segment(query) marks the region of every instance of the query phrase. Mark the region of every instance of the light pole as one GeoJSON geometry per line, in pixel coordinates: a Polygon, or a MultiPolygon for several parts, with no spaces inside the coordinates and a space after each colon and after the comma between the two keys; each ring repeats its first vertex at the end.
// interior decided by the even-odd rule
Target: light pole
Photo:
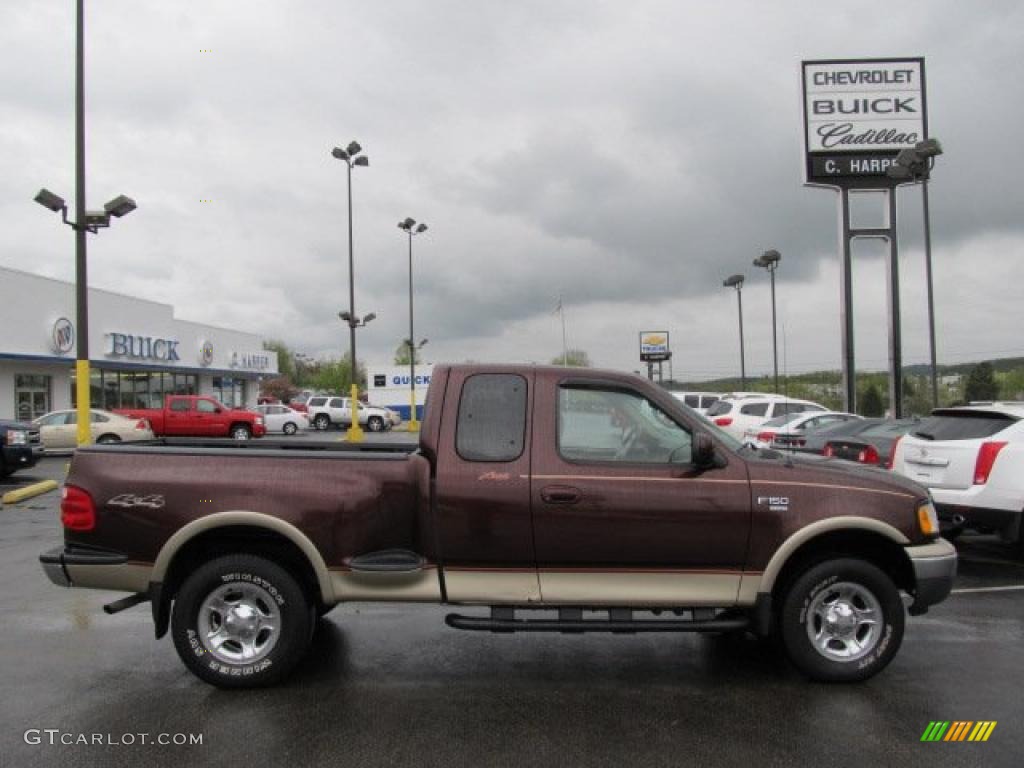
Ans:
{"type": "Polygon", "coordinates": [[[416,224],[415,219],[407,218],[396,225],[408,234],[409,280],[409,334],[408,343],[410,354],[410,399],[411,407],[408,425],[408,432],[418,432],[420,427],[418,419],[416,395],[415,390],[415,360],[417,348],[414,344],[413,278],[412,237],[427,231],[428,227],[425,223],[416,224]]]}
{"type": "Polygon", "coordinates": [[[87,250],[86,233],[95,233],[101,228],[109,226],[111,216],[119,218],[135,209],[135,202],[122,194],[105,205],[103,212],[87,212],[86,207],[84,104],[84,0],[76,0],[76,64],[75,97],[76,210],[74,221],[68,220],[66,203],[63,199],[45,189],[40,190],[34,199],[52,211],[61,212],[63,221],[74,229],[76,236],[76,373],[77,445],[87,445],[90,440],[90,385],[87,275],[87,250]]]}
{"type": "Polygon", "coordinates": [[[743,327],[742,298],[742,288],[745,277],[741,274],[735,274],[723,280],[723,287],[735,287],[738,301],[739,319],[740,356],[741,366],[741,390],[746,391],[744,340],[743,327]]]}
{"type": "Polygon", "coordinates": [[[352,415],[351,424],[347,435],[349,442],[360,442],[365,437],[358,421],[358,369],[356,353],[356,328],[366,324],[367,320],[360,322],[356,316],[354,296],[354,270],[352,204],[352,170],[354,166],[368,167],[369,163],[367,156],[360,154],[363,148],[354,139],[344,150],[336,146],[332,151],[332,156],[345,162],[347,167],[348,213],[349,279],[349,293],[350,303],[347,322],[350,329],[350,354],[352,375],[351,379],[350,396],[352,415]]]}
{"type": "Polygon", "coordinates": [[[775,281],[775,272],[781,259],[781,254],[776,250],[766,250],[762,255],[753,261],[753,265],[767,269],[770,275],[772,316],[773,346],[774,380],[774,391],[777,395],[779,391],[778,370],[778,352],[776,318],[775,281]]]}
{"type": "Polygon", "coordinates": [[[938,139],[928,139],[917,143],[913,149],[903,149],[896,157],[895,164],[886,171],[889,178],[908,180],[921,183],[923,208],[926,275],[929,336],[931,389],[933,408],[938,408],[937,360],[935,330],[930,226],[930,216],[928,183],[935,158],[944,152],[938,139]]]}

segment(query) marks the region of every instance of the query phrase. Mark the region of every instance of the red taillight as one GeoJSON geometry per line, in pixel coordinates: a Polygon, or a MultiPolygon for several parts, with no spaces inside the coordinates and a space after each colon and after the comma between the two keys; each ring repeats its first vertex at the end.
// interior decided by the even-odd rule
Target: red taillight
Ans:
{"type": "Polygon", "coordinates": [[[151,427],[146,419],[139,419],[135,425],[135,430],[147,430],[151,427]]]}
{"type": "Polygon", "coordinates": [[[998,454],[1008,443],[1004,441],[984,442],[980,447],[976,462],[973,484],[986,484],[998,454]]]}
{"type": "Polygon", "coordinates": [[[714,424],[722,427],[731,425],[734,420],[730,417],[719,417],[714,419],[714,424]]]}
{"type": "Polygon", "coordinates": [[[869,445],[858,452],[857,461],[860,463],[870,464],[875,465],[879,463],[879,455],[874,446],[869,445]]]}
{"type": "Polygon", "coordinates": [[[757,434],[757,440],[760,442],[770,443],[774,440],[776,433],[771,431],[762,431],[757,434]]]}
{"type": "Polygon", "coordinates": [[[823,451],[823,455],[827,457],[833,457],[835,453],[834,447],[830,443],[825,446],[823,451]]]}
{"type": "Polygon", "coordinates": [[[87,532],[94,529],[96,521],[94,502],[90,494],[83,490],[74,486],[65,486],[62,491],[61,512],[61,520],[64,527],[70,530],[87,532]]]}
{"type": "Polygon", "coordinates": [[[894,466],[895,454],[899,443],[903,436],[904,435],[899,435],[894,441],[891,446],[889,455],[884,465],[886,469],[892,470],[894,466]]]}

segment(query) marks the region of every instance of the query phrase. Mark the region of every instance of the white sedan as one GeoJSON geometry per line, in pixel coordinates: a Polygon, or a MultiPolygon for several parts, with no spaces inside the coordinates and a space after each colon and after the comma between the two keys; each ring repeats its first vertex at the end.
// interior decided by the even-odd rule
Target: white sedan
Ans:
{"type": "Polygon", "coordinates": [[[859,415],[843,412],[825,411],[786,414],[770,420],[758,426],[749,428],[744,432],[743,441],[758,448],[786,448],[802,446],[806,434],[826,426],[840,422],[861,419],[859,415]]]}
{"type": "Polygon", "coordinates": [[[287,435],[294,435],[300,430],[307,430],[310,425],[309,420],[306,414],[284,405],[276,404],[262,404],[256,406],[256,411],[262,414],[268,432],[281,432],[287,435]]]}

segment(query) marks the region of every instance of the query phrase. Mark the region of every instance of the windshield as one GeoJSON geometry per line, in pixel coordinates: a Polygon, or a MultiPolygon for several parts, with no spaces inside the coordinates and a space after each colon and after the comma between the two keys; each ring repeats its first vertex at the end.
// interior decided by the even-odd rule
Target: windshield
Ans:
{"type": "Polygon", "coordinates": [[[805,415],[796,411],[773,418],[762,424],[761,427],[766,428],[783,426],[805,415]]]}

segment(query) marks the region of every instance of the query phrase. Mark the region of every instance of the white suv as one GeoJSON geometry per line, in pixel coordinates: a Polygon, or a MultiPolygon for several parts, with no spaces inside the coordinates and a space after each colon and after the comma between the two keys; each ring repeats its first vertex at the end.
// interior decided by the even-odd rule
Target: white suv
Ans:
{"type": "MultiPolygon", "coordinates": [[[[313,396],[307,402],[309,420],[314,428],[323,431],[334,425],[349,427],[352,419],[351,414],[350,398],[323,396],[313,396]]],[[[385,409],[360,403],[358,407],[359,424],[374,432],[387,430],[394,426],[390,411],[385,409]]]]}
{"type": "Polygon", "coordinates": [[[736,438],[742,440],[747,429],[758,427],[768,420],[785,414],[815,411],[825,412],[827,408],[811,401],[791,399],[781,395],[749,393],[735,393],[724,396],[712,405],[705,414],[706,418],[736,438]]]}
{"type": "Polygon", "coordinates": [[[1024,403],[993,403],[936,410],[901,439],[893,450],[892,469],[929,488],[944,530],[958,531],[963,528],[999,532],[1005,540],[1016,542],[1019,554],[1024,558],[1024,534],[1021,523],[1024,506],[1024,403]]]}

